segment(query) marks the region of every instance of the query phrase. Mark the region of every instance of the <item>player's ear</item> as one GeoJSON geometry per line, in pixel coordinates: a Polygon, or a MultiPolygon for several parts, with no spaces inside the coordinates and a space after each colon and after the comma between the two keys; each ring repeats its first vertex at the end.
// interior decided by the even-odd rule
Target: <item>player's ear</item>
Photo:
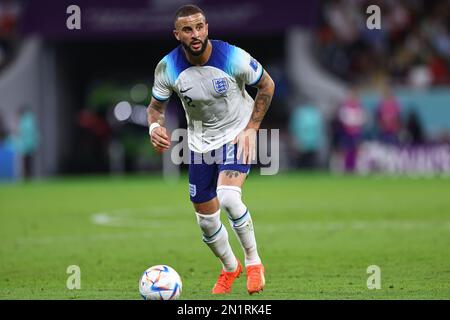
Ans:
{"type": "Polygon", "coordinates": [[[174,29],[173,32],[175,38],[179,41],[180,41],[179,37],[179,33],[178,30],[174,29]]]}

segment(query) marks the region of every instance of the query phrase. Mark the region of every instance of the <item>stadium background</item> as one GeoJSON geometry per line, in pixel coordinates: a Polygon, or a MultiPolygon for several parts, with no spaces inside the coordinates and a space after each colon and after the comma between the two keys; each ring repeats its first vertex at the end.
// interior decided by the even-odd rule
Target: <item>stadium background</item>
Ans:
{"type": "MultiPolygon", "coordinates": [[[[261,299],[450,298],[448,247],[450,243],[450,143],[450,9],[447,1],[280,1],[203,1],[194,1],[207,12],[211,38],[224,40],[244,48],[263,64],[276,83],[276,92],[262,128],[280,130],[280,174],[260,177],[255,169],[247,183],[244,197],[255,216],[258,243],[268,269],[268,287],[261,299]],[[382,290],[367,290],[367,266],[380,265],[383,282],[382,290]],[[381,29],[367,29],[368,5],[378,5],[381,10],[381,29]]],[[[175,267],[184,279],[186,299],[211,299],[207,293],[216,276],[215,261],[202,245],[188,197],[185,166],[173,166],[169,157],[156,154],[149,145],[145,112],[157,62],[177,44],[171,33],[173,13],[184,1],[28,1],[11,0],[0,2],[0,189],[1,231],[0,298],[137,298],[136,282],[141,271],[151,264],[166,263],[175,267]],[[65,287],[67,265],[81,265],[83,289],[71,291],[65,287]],[[81,29],[69,30],[67,7],[75,4],[81,8],[81,29]],[[43,277],[28,273],[30,266],[43,277]]],[[[171,98],[167,119],[171,129],[185,126],[184,114],[176,97],[171,98]]],[[[247,298],[242,284],[231,298],[247,298]]]]}

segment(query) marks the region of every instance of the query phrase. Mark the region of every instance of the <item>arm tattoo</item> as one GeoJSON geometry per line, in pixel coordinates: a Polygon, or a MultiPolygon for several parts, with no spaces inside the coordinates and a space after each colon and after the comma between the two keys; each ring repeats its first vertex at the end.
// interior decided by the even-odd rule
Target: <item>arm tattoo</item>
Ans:
{"type": "Polygon", "coordinates": [[[269,107],[272,99],[272,95],[262,91],[259,91],[256,97],[253,112],[251,116],[251,121],[258,124],[262,122],[263,118],[269,107]]]}
{"type": "Polygon", "coordinates": [[[147,115],[148,123],[158,122],[161,126],[164,126],[165,120],[165,114],[164,116],[165,109],[165,105],[161,102],[154,100],[153,99],[147,109],[147,115]]]}
{"type": "Polygon", "coordinates": [[[242,172],[231,170],[225,170],[225,175],[229,178],[235,178],[239,177],[239,176],[241,173],[242,172]]]}
{"type": "Polygon", "coordinates": [[[274,91],[274,84],[272,80],[268,74],[264,72],[263,77],[258,85],[258,92],[255,99],[254,108],[251,117],[250,122],[258,127],[262,121],[270,105],[274,91]]]}

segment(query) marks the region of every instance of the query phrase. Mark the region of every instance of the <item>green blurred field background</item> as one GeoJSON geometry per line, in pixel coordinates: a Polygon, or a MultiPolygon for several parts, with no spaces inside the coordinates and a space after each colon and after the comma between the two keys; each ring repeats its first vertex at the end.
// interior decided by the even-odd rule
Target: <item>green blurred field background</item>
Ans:
{"type": "MultiPolygon", "coordinates": [[[[122,177],[61,178],[39,182],[0,185],[0,299],[139,299],[138,280],[142,272],[151,265],[168,264],[179,272],[183,281],[183,299],[450,299],[450,178],[410,178],[331,176],[326,174],[290,173],[273,176],[250,175],[244,190],[244,200],[252,212],[260,253],[266,268],[266,288],[262,294],[250,296],[246,293],[244,276],[238,279],[230,296],[213,297],[209,293],[219,273],[220,264],[203,243],[188,196],[187,177],[183,176],[179,182],[165,182],[158,176],[122,177]],[[81,290],[68,290],[66,286],[68,265],[78,265],[81,269],[81,290]],[[381,269],[381,290],[367,290],[368,265],[378,265],[381,269]]],[[[243,254],[232,231],[228,228],[235,253],[243,260],[243,254]]],[[[223,222],[230,227],[223,212],[223,222]]]]}

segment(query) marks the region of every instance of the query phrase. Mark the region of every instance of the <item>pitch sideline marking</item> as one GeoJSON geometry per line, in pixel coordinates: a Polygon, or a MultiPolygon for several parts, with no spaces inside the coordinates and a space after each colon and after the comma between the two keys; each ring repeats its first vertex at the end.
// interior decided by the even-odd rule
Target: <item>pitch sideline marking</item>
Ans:
{"type": "MultiPolygon", "coordinates": [[[[258,225],[258,230],[263,230],[270,231],[279,229],[281,227],[289,229],[302,230],[342,230],[346,229],[359,230],[373,229],[392,230],[411,230],[434,229],[450,229],[450,220],[446,221],[438,220],[433,221],[423,220],[350,220],[345,222],[339,221],[326,221],[322,222],[316,221],[293,221],[278,223],[274,222],[269,225],[263,224],[258,225]]],[[[105,211],[96,213],[91,216],[93,224],[109,227],[155,228],[160,228],[166,226],[169,221],[172,224],[183,224],[187,221],[167,220],[163,220],[155,219],[154,214],[161,216],[161,208],[155,208],[147,209],[143,208],[139,209],[129,209],[116,210],[109,212],[105,211]],[[138,217],[133,217],[133,212],[142,212],[140,211],[148,212],[144,218],[138,217]]],[[[164,210],[166,216],[169,211],[171,213],[167,216],[175,216],[182,213],[179,211],[184,211],[182,208],[172,209],[165,207],[164,210]]]]}

